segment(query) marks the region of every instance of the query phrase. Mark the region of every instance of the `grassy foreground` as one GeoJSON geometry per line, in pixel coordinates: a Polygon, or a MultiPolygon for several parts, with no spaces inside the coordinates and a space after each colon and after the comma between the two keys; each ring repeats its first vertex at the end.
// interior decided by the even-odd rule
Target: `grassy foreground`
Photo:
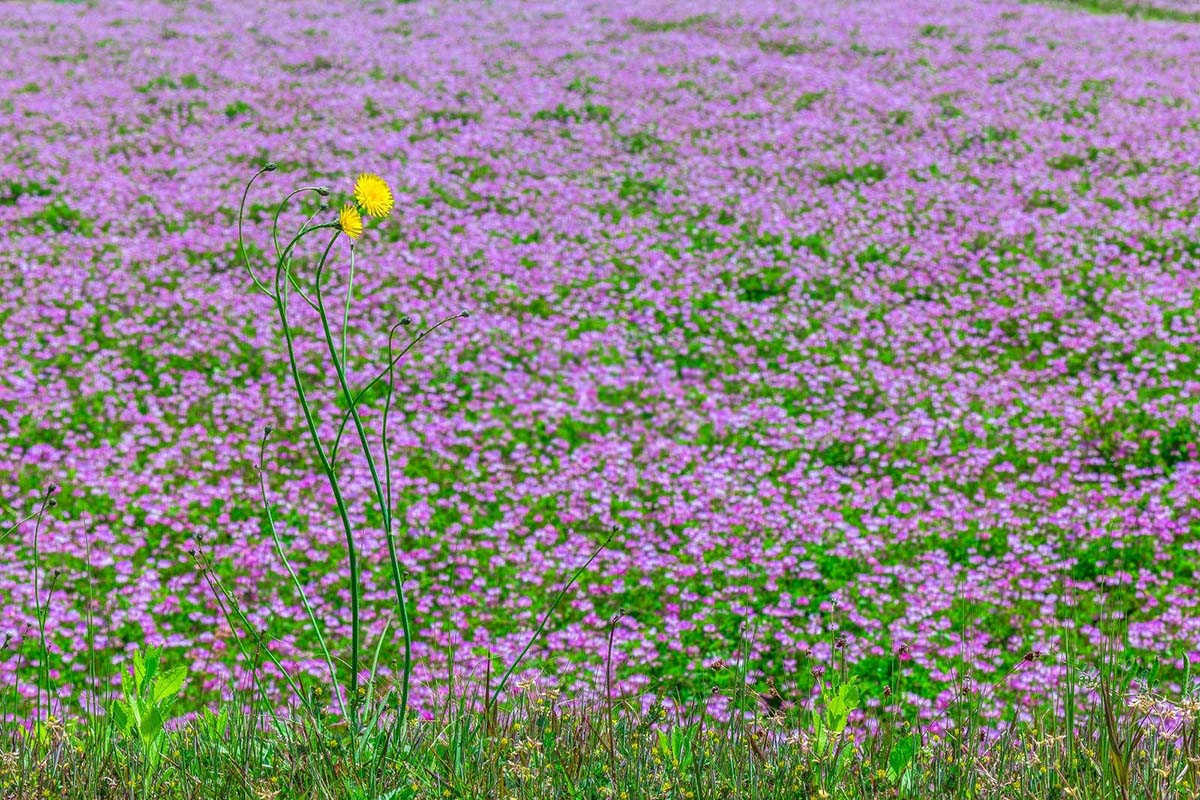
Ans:
{"type": "Polygon", "coordinates": [[[567,704],[556,691],[521,683],[507,700],[483,711],[486,689],[460,683],[437,713],[401,725],[395,715],[394,692],[368,686],[358,733],[336,716],[300,712],[282,719],[244,694],[245,703],[207,712],[172,730],[160,725],[182,678],[180,670],[158,670],[155,656],[139,658],[125,685],[124,702],[143,723],[133,725],[120,711],[65,725],[51,717],[28,735],[10,734],[0,753],[0,796],[7,798],[151,798],[158,800],[213,798],[350,798],[354,800],[614,798],[844,798],[1080,798],[1113,800],[1195,798],[1200,792],[1200,744],[1197,733],[1198,698],[1167,699],[1114,662],[1093,673],[1069,664],[1062,691],[1032,718],[998,727],[980,713],[987,690],[962,686],[946,715],[942,736],[912,722],[914,710],[892,700],[904,697],[901,685],[869,698],[842,667],[818,677],[821,691],[804,700],[773,689],[766,695],[746,689],[745,671],[721,664],[728,707],[743,712],[717,721],[702,702],[683,706],[667,700],[642,710],[612,697],[567,704]]]}

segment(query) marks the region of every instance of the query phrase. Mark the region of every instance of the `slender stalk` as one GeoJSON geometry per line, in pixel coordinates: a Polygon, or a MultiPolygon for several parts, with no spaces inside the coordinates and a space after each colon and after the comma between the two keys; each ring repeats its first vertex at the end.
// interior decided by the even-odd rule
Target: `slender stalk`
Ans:
{"type": "Polygon", "coordinates": [[[615,785],[616,779],[616,755],[613,731],[612,669],[612,655],[616,624],[622,616],[618,613],[611,618],[609,626],[605,668],[605,688],[607,740],[610,774],[610,779],[615,785]]]}
{"type": "Polygon", "coordinates": [[[0,542],[3,542],[11,534],[22,526],[26,522],[37,517],[40,512],[35,510],[9,527],[2,533],[0,533],[0,542]]]}
{"type": "Polygon", "coordinates": [[[300,374],[296,356],[294,339],[288,317],[286,291],[283,283],[286,264],[284,259],[302,235],[323,228],[337,229],[325,249],[318,267],[318,275],[341,231],[337,223],[325,223],[301,232],[289,243],[276,266],[275,302],[284,334],[290,370],[303,415],[321,467],[330,485],[346,539],[351,588],[352,642],[350,687],[351,724],[357,729],[357,698],[360,639],[359,577],[353,531],[337,476],[320,440],[315,421],[300,374]]]}
{"type": "MultiPolygon", "coordinates": [[[[386,485],[386,504],[390,514],[393,509],[390,449],[388,437],[388,424],[394,389],[394,367],[396,362],[392,357],[393,337],[397,328],[403,324],[403,320],[390,328],[388,342],[388,374],[387,389],[381,435],[386,485]]],[[[401,689],[401,702],[400,723],[402,732],[407,724],[407,712],[412,663],[411,625],[406,605],[403,601],[402,580],[398,585],[398,595],[401,599],[400,606],[401,623],[404,634],[404,652],[403,679],[401,689]]],[[[388,542],[390,561],[393,566],[397,564],[393,534],[389,529],[388,542]]],[[[396,580],[394,571],[392,579],[396,580]]]]}
{"type": "Polygon", "coordinates": [[[253,175],[245,186],[238,213],[238,244],[243,263],[255,287],[266,295],[271,296],[270,292],[254,273],[245,250],[243,225],[245,204],[250,190],[255,180],[266,172],[275,171],[276,165],[270,162],[253,175]]]}
{"type": "MultiPolygon", "coordinates": [[[[384,378],[392,376],[394,368],[413,347],[429,335],[444,325],[454,320],[469,317],[469,312],[464,311],[444,318],[420,333],[394,357],[390,356],[390,345],[391,339],[389,335],[389,354],[388,365],[376,375],[354,395],[351,407],[356,407],[365,395],[369,391],[384,378]]],[[[346,426],[352,418],[350,410],[343,413],[331,452],[331,460],[336,461],[341,439],[346,426]]],[[[406,324],[402,321],[396,325],[406,324]]]]}
{"type": "Polygon", "coordinates": [[[278,235],[278,220],[283,210],[293,196],[305,192],[312,191],[323,197],[327,196],[330,192],[325,187],[317,186],[304,186],[294,190],[284,197],[277,207],[273,217],[272,228],[272,240],[277,259],[280,254],[278,235]]]}
{"type": "Polygon", "coordinates": [[[543,630],[549,619],[566,593],[579,577],[607,546],[615,535],[615,528],[605,540],[577,570],[559,592],[531,637],[516,659],[510,664],[493,693],[490,705],[495,706],[509,678],[516,669],[543,630]]]}
{"type": "MultiPolygon", "coordinates": [[[[40,561],[39,538],[40,530],[46,508],[52,503],[51,495],[54,490],[52,486],[43,497],[37,513],[33,538],[33,559],[34,563],[33,578],[35,617],[38,623],[40,656],[35,683],[35,724],[40,727],[41,721],[41,690],[44,671],[48,673],[46,669],[46,662],[48,658],[48,652],[45,641],[45,618],[42,612],[40,593],[40,561]]],[[[49,690],[47,686],[47,698],[49,702],[49,690]]]]}
{"type": "MultiPolygon", "coordinates": [[[[242,627],[257,638],[257,633],[231,595],[208,565],[200,560],[199,555],[193,552],[193,557],[210,588],[226,621],[229,626],[239,653],[251,669],[251,679],[275,723],[282,732],[283,727],[265,686],[258,675],[257,660],[250,657],[245,648],[226,603],[237,611],[242,620],[242,627]]],[[[288,683],[291,691],[299,697],[303,698],[291,677],[274,656],[268,648],[264,648],[288,683]]],[[[236,685],[231,675],[231,689],[236,692],[236,685]]]]}
{"type": "Polygon", "coordinates": [[[315,294],[320,321],[326,344],[344,398],[349,405],[349,409],[372,480],[377,501],[380,508],[388,551],[390,568],[400,610],[402,627],[406,644],[406,655],[401,692],[401,725],[406,720],[411,666],[411,625],[408,617],[406,599],[393,536],[392,510],[387,503],[372,450],[345,374],[345,368],[338,355],[325,306],[322,288],[322,279],[325,262],[324,256],[317,270],[315,285],[315,294]]]}
{"type": "Polygon", "coordinates": [[[355,271],[355,258],[356,248],[351,243],[349,262],[348,280],[341,327],[340,332],[341,354],[341,362],[344,366],[347,362],[347,337],[349,312],[353,294],[353,286],[355,271]]]}
{"type": "MultiPolygon", "coordinates": [[[[264,432],[260,445],[258,469],[260,490],[263,505],[272,538],[278,555],[286,569],[312,625],[328,669],[332,685],[336,687],[338,683],[337,673],[320,626],[302,584],[292,566],[283,547],[267,495],[265,472],[265,448],[270,429],[264,432]]],[[[346,717],[346,709],[339,692],[338,700],[342,715],[346,717]]]]}
{"type": "MultiPolygon", "coordinates": [[[[330,194],[327,188],[319,186],[304,186],[289,193],[280,203],[277,207],[272,221],[272,241],[277,259],[280,257],[280,252],[278,236],[278,221],[280,214],[292,197],[305,191],[313,191],[323,198],[330,194]]],[[[313,302],[302,289],[295,277],[288,268],[287,272],[290,284],[307,304],[315,309],[313,302]]],[[[316,212],[301,225],[301,230],[305,230],[316,212]]]]}

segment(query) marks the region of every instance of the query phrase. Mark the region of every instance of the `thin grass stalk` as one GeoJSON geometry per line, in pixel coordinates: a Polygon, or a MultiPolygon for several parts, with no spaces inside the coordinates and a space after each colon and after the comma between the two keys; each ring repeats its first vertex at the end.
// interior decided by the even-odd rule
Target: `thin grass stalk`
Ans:
{"type": "Polygon", "coordinates": [[[491,705],[496,704],[511,675],[523,660],[525,656],[545,627],[549,619],[566,593],[579,577],[607,546],[615,535],[615,528],[605,540],[574,573],[556,596],[550,607],[543,616],[535,631],[517,657],[509,666],[503,675],[492,695],[491,705]]]}
{"type": "MultiPolygon", "coordinates": [[[[397,361],[393,358],[393,337],[398,327],[406,323],[407,317],[389,330],[387,351],[388,355],[387,386],[381,430],[382,452],[384,460],[384,472],[386,484],[386,504],[391,514],[394,510],[392,491],[392,473],[388,432],[388,422],[394,394],[394,369],[397,361]]],[[[402,629],[404,633],[404,656],[399,717],[398,721],[403,735],[408,723],[408,709],[412,664],[412,656],[411,623],[402,593],[398,591],[402,629]]],[[[402,589],[402,581],[399,572],[393,529],[387,531],[389,562],[393,571],[393,579],[402,589]]],[[[422,336],[413,341],[418,341],[422,336]]]]}
{"type": "MultiPolygon", "coordinates": [[[[260,445],[258,469],[260,490],[263,506],[271,535],[278,555],[284,565],[295,588],[315,633],[329,672],[332,686],[339,686],[337,672],[319,623],[302,584],[288,558],[279,535],[267,493],[265,474],[265,446],[272,429],[268,428],[264,432],[260,445]]],[[[340,693],[336,693],[341,714],[346,717],[346,709],[340,693]]]]}
{"type": "MultiPolygon", "coordinates": [[[[40,574],[41,570],[40,559],[39,536],[46,509],[53,504],[52,495],[55,489],[52,484],[43,497],[37,513],[33,535],[33,582],[35,613],[39,634],[39,661],[35,683],[35,731],[41,727],[41,691],[44,672],[48,683],[48,650],[45,639],[45,615],[43,614],[40,596],[40,574]]],[[[47,702],[49,703],[50,692],[47,685],[47,702]]]]}
{"type": "MultiPolygon", "coordinates": [[[[265,686],[258,677],[258,669],[254,665],[257,661],[251,658],[245,648],[238,633],[238,627],[234,624],[232,616],[224,602],[229,601],[231,606],[237,607],[232,597],[207,565],[198,562],[198,566],[213,593],[224,618],[229,626],[237,648],[244,661],[252,667],[251,680],[278,727],[282,724],[267,691],[265,686]]],[[[245,629],[253,633],[253,628],[242,614],[245,629]]],[[[236,695],[236,683],[231,676],[234,692],[236,695]]],[[[287,673],[280,668],[286,679],[290,679],[287,673]]]]}

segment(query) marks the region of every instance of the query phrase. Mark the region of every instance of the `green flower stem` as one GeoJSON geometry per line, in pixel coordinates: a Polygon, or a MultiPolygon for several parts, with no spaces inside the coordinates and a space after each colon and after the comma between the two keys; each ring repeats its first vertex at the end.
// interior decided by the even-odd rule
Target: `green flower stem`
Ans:
{"type": "Polygon", "coordinates": [[[321,467],[330,485],[346,538],[351,590],[352,641],[350,691],[351,700],[350,707],[352,727],[357,728],[357,698],[360,639],[359,577],[353,532],[339,482],[331,461],[327,458],[318,433],[315,420],[304,389],[296,358],[294,339],[288,317],[285,287],[283,281],[288,255],[298,240],[305,235],[319,229],[336,229],[318,265],[318,275],[341,231],[337,223],[325,223],[300,231],[287,246],[276,265],[275,302],[284,333],[290,369],[300,406],[321,467]]]}
{"type": "MultiPolygon", "coordinates": [[[[387,390],[381,430],[381,435],[386,485],[386,503],[389,509],[393,509],[390,450],[388,435],[388,422],[394,391],[394,369],[396,361],[393,357],[393,336],[402,323],[397,323],[389,330],[388,345],[388,371],[387,390]]],[[[402,735],[406,728],[409,687],[412,659],[411,637],[407,634],[411,626],[406,606],[401,602],[401,623],[405,632],[404,653],[404,679],[401,689],[401,709],[400,722],[402,735]]],[[[389,534],[389,545],[391,548],[393,539],[389,534]]]]}
{"type": "MultiPolygon", "coordinates": [[[[355,394],[351,406],[356,407],[366,393],[385,377],[390,377],[394,368],[405,355],[417,344],[440,327],[454,320],[467,317],[467,312],[462,312],[445,318],[419,334],[394,357],[390,357],[390,336],[389,340],[389,357],[387,366],[355,394]]],[[[343,413],[331,452],[331,460],[336,461],[337,454],[343,433],[352,416],[349,410],[343,413]]]]}
{"type": "MultiPolygon", "coordinates": [[[[320,626],[302,585],[287,556],[280,538],[267,495],[265,472],[265,448],[268,434],[264,433],[261,441],[259,455],[259,482],[263,505],[271,534],[277,552],[286,569],[312,625],[328,668],[332,686],[338,686],[337,673],[320,626]]],[[[339,693],[338,701],[342,716],[346,717],[346,706],[339,693]]]]}
{"type": "MultiPolygon", "coordinates": [[[[280,258],[280,253],[278,237],[278,219],[283,209],[292,197],[303,192],[311,191],[328,194],[328,190],[323,187],[313,186],[305,186],[291,192],[283,199],[277,207],[272,221],[272,239],[276,257],[280,258]]],[[[315,306],[312,301],[303,290],[289,268],[286,272],[290,284],[307,304],[315,310],[315,306]]],[[[302,231],[308,228],[308,224],[317,212],[313,213],[301,227],[302,231]]]]}
{"type": "Polygon", "coordinates": [[[394,541],[391,509],[387,503],[371,448],[353,395],[346,379],[344,367],[338,356],[323,298],[322,279],[325,262],[324,257],[316,270],[315,293],[320,320],[326,343],[344,398],[349,405],[349,409],[367,463],[382,516],[392,576],[401,615],[401,620],[405,641],[405,658],[401,691],[402,695],[400,712],[402,721],[407,715],[408,694],[411,671],[411,625],[407,612],[406,599],[394,541]]]}
{"type": "Polygon", "coordinates": [[[341,350],[341,362],[344,366],[347,361],[347,336],[349,312],[352,299],[355,270],[355,247],[351,243],[350,252],[348,281],[341,328],[340,332],[341,350]]]}
{"type": "MultiPolygon", "coordinates": [[[[35,610],[35,618],[38,624],[39,634],[39,656],[38,675],[35,684],[35,730],[41,727],[41,694],[43,671],[48,675],[48,651],[45,638],[45,616],[43,612],[40,597],[40,565],[39,534],[45,511],[49,503],[50,496],[48,492],[42,500],[37,513],[33,536],[33,583],[35,610]]],[[[49,705],[50,695],[49,688],[47,685],[47,700],[49,705]]]]}
{"type": "Polygon", "coordinates": [[[245,204],[250,190],[255,180],[266,172],[273,171],[268,167],[263,167],[251,177],[245,187],[239,208],[238,217],[238,244],[243,263],[247,272],[256,288],[271,297],[270,292],[254,273],[245,250],[244,240],[243,225],[245,204]]]}
{"type": "MultiPolygon", "coordinates": [[[[232,596],[220,581],[215,572],[197,558],[197,562],[205,579],[213,593],[224,618],[229,626],[240,655],[251,668],[252,681],[278,730],[284,731],[285,729],[265,686],[259,677],[258,670],[254,665],[254,661],[246,650],[228,607],[235,608],[243,621],[242,627],[257,638],[256,632],[232,596]],[[229,607],[225,606],[228,600],[229,607]]],[[[289,685],[289,689],[303,702],[303,697],[287,672],[282,667],[268,648],[263,647],[264,651],[271,657],[289,685]]]]}
{"type": "Polygon", "coordinates": [[[290,192],[278,205],[273,217],[272,230],[272,239],[277,259],[280,254],[279,248],[278,231],[278,221],[283,209],[284,209],[291,198],[298,194],[309,191],[314,191],[319,193],[325,191],[324,187],[314,186],[304,186],[290,192]]]}

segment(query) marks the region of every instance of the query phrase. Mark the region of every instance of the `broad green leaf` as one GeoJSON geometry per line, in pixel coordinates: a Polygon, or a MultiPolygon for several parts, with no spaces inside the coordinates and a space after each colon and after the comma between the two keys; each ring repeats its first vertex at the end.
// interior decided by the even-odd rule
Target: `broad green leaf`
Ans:
{"type": "Polygon", "coordinates": [[[165,700],[174,697],[181,690],[187,675],[187,670],[185,666],[178,666],[162,673],[154,680],[152,697],[154,706],[158,706],[165,700]]]}
{"type": "Polygon", "coordinates": [[[130,722],[132,714],[127,704],[122,700],[117,699],[110,710],[116,725],[121,731],[128,731],[130,727],[130,722]]]}
{"type": "Polygon", "coordinates": [[[141,721],[139,732],[143,743],[148,743],[154,740],[162,730],[163,726],[163,721],[158,709],[152,708],[146,716],[141,721]]]}

